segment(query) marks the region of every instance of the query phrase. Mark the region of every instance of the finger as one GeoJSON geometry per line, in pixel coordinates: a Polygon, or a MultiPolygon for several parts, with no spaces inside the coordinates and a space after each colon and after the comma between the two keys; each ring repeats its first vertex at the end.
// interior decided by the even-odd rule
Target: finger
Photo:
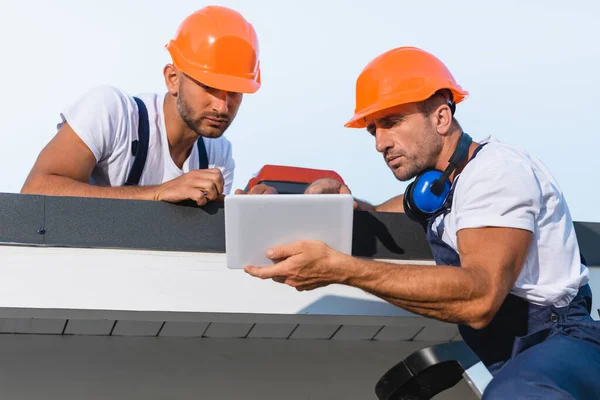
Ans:
{"type": "Polygon", "coordinates": [[[208,169],[197,169],[191,170],[188,174],[194,179],[216,179],[216,178],[220,172],[221,171],[217,168],[212,168],[208,169]]]}
{"type": "Polygon", "coordinates": [[[285,265],[282,266],[283,263],[279,263],[272,266],[264,267],[246,266],[244,269],[245,272],[252,276],[262,279],[278,278],[282,278],[282,276],[285,281],[285,275],[283,270],[285,269],[285,265]]]}
{"type": "Polygon", "coordinates": [[[221,194],[218,190],[213,181],[207,179],[203,180],[199,180],[194,183],[194,187],[202,191],[209,200],[214,200],[221,194]]]}
{"type": "Polygon", "coordinates": [[[342,185],[339,191],[340,194],[351,194],[351,192],[348,186],[344,185],[342,185]]]}
{"type": "Polygon", "coordinates": [[[254,186],[248,191],[248,194],[263,194],[265,190],[265,185],[259,185],[261,184],[254,186]]]}
{"type": "Polygon", "coordinates": [[[327,285],[323,284],[309,284],[307,285],[300,285],[295,287],[297,291],[308,291],[316,289],[327,285]]]}
{"type": "Polygon", "coordinates": [[[278,283],[284,284],[286,279],[286,277],[272,277],[274,278],[270,278],[274,281],[278,283]]]}
{"type": "Polygon", "coordinates": [[[239,195],[243,194],[247,194],[244,190],[240,189],[236,189],[236,192],[235,190],[234,194],[239,195]]]}
{"type": "Polygon", "coordinates": [[[217,193],[219,195],[223,193],[224,193],[224,182],[222,178],[222,176],[220,176],[220,179],[219,179],[214,182],[217,193]]]}
{"type": "Polygon", "coordinates": [[[222,173],[220,169],[218,168],[206,168],[208,169],[200,170],[196,170],[205,174],[209,174],[216,179],[219,179],[216,177],[221,176],[222,176],[222,173]]]}
{"type": "Polygon", "coordinates": [[[185,192],[185,198],[195,201],[197,205],[202,206],[206,204],[208,200],[207,198],[202,191],[196,189],[190,188],[188,188],[185,192]]]}
{"type": "Polygon", "coordinates": [[[289,257],[293,256],[302,252],[303,246],[303,242],[298,241],[291,243],[282,245],[271,248],[266,251],[266,256],[270,259],[274,260],[281,259],[285,259],[289,257]]]}
{"type": "Polygon", "coordinates": [[[353,203],[354,209],[357,210],[358,208],[358,202],[355,200],[353,203]]]}
{"type": "Polygon", "coordinates": [[[312,185],[308,187],[305,191],[305,194],[320,194],[324,191],[323,190],[322,186],[317,184],[318,185],[312,185]]]}
{"type": "Polygon", "coordinates": [[[203,181],[209,181],[214,184],[217,195],[223,193],[224,189],[224,181],[223,176],[219,168],[213,168],[212,169],[198,170],[194,170],[194,181],[202,180],[203,181]]]}
{"type": "Polygon", "coordinates": [[[277,190],[274,188],[270,186],[264,184],[260,184],[255,186],[247,193],[252,194],[278,194],[277,190]]]}
{"type": "Polygon", "coordinates": [[[213,181],[216,187],[217,192],[220,194],[224,192],[224,179],[222,173],[220,169],[216,169],[216,170],[213,181]]]}

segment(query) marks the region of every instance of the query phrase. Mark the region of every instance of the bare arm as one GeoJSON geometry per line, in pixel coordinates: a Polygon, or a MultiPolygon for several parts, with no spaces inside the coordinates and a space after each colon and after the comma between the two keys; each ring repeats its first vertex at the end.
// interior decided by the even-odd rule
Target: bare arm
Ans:
{"type": "Polygon", "coordinates": [[[224,181],[220,169],[194,170],[168,182],[153,186],[134,186],[112,187],[98,186],[87,183],[97,161],[92,152],[66,122],[56,135],[41,152],[26,180],[21,192],[25,194],[37,194],[69,196],[169,201],[176,202],[191,199],[201,206],[209,201],[222,200],[223,196],[224,181]]]}
{"type": "Polygon", "coordinates": [[[403,202],[404,194],[392,198],[381,204],[374,207],[375,211],[382,212],[391,212],[404,213],[404,207],[403,202]]]}
{"type": "Polygon", "coordinates": [[[529,231],[511,228],[478,228],[460,230],[457,235],[462,267],[446,266],[400,265],[361,259],[333,251],[321,242],[296,242],[271,249],[266,255],[273,260],[283,260],[270,267],[246,267],[246,272],[254,276],[265,279],[272,278],[278,282],[287,284],[299,290],[309,290],[334,283],[357,287],[402,308],[421,315],[449,322],[469,325],[476,329],[485,327],[496,313],[515,282],[524,264],[532,235],[529,231]]]}
{"type": "Polygon", "coordinates": [[[358,287],[404,309],[429,317],[450,322],[470,325],[477,329],[485,327],[496,313],[515,282],[524,264],[532,235],[529,231],[510,228],[479,228],[460,230],[457,235],[458,244],[462,267],[445,266],[395,265],[352,258],[347,260],[351,271],[344,283],[358,287]]]}
{"type": "Polygon", "coordinates": [[[155,187],[105,187],[92,185],[87,183],[96,163],[95,157],[91,151],[67,123],[65,122],[54,138],[47,144],[38,157],[22,188],[20,193],[71,196],[134,199],[149,200],[153,199],[155,187]]]}
{"type": "Polygon", "coordinates": [[[394,197],[379,205],[373,205],[363,200],[355,199],[357,205],[356,209],[363,211],[389,212],[396,213],[404,213],[404,208],[403,201],[404,195],[399,195],[394,197]]]}

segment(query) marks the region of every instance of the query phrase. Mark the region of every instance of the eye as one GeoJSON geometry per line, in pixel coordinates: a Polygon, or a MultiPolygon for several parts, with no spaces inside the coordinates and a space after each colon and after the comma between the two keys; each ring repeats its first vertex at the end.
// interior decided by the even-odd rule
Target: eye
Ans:
{"type": "Polygon", "coordinates": [[[367,131],[374,137],[376,134],[376,126],[374,124],[370,124],[367,128],[367,131]]]}
{"type": "Polygon", "coordinates": [[[379,124],[382,129],[388,129],[392,128],[401,122],[402,122],[402,119],[396,118],[390,118],[388,119],[383,119],[379,121],[379,124]]]}

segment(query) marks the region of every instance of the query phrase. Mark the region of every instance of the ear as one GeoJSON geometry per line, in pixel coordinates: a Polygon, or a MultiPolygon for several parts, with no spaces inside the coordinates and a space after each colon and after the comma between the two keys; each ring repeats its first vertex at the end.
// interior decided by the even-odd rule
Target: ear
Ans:
{"type": "Polygon", "coordinates": [[[451,129],[452,125],[453,117],[452,112],[448,104],[442,104],[437,108],[433,114],[434,122],[437,132],[441,135],[445,135],[449,133],[451,129]]]}
{"type": "Polygon", "coordinates": [[[175,66],[171,64],[168,64],[164,67],[163,72],[165,83],[169,94],[176,96],[178,93],[180,85],[181,74],[175,66]]]}

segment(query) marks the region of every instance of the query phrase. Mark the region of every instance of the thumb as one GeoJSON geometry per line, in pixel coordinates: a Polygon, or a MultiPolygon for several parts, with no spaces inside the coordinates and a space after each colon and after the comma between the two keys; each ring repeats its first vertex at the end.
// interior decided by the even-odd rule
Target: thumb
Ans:
{"type": "Polygon", "coordinates": [[[292,243],[286,244],[278,246],[271,248],[266,251],[266,255],[269,259],[276,260],[284,259],[297,254],[301,252],[302,246],[300,242],[294,242],[292,243]]]}

